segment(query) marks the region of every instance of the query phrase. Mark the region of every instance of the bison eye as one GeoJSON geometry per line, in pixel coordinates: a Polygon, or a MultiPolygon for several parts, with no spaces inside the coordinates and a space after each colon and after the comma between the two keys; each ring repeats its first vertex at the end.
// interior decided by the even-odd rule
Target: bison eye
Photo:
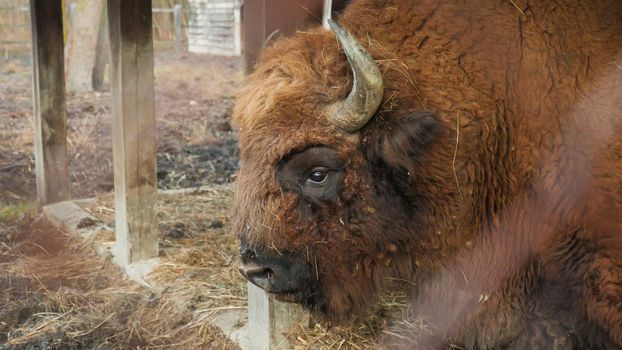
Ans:
{"type": "Polygon", "coordinates": [[[283,190],[300,193],[305,201],[321,205],[336,199],[340,189],[340,184],[346,164],[346,160],[342,159],[336,151],[330,148],[323,146],[310,146],[302,151],[284,156],[277,166],[277,175],[278,181],[283,190]]]}
{"type": "Polygon", "coordinates": [[[308,176],[308,181],[309,181],[316,184],[321,184],[325,182],[328,174],[327,170],[323,169],[313,169],[308,176]]]}

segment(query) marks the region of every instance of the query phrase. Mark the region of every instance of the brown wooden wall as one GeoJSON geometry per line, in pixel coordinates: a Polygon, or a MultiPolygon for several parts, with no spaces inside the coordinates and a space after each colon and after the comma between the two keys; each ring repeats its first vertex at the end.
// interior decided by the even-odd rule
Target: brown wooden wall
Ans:
{"type": "MultiPolygon", "coordinates": [[[[280,35],[289,35],[293,33],[297,30],[303,29],[311,25],[321,25],[324,0],[246,0],[243,6],[242,13],[242,34],[243,52],[245,63],[246,72],[251,72],[265,41],[271,33],[278,29],[280,35]]],[[[338,10],[344,7],[348,0],[333,0],[333,9],[338,10]]]]}

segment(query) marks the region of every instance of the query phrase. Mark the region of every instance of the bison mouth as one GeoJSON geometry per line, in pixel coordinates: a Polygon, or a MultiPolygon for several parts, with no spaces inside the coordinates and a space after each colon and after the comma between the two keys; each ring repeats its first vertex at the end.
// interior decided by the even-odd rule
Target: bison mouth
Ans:
{"type": "MultiPolygon", "coordinates": [[[[265,283],[258,283],[254,280],[252,280],[245,276],[247,280],[268,293],[274,296],[276,300],[283,302],[299,304],[310,311],[315,311],[322,310],[324,305],[326,304],[325,299],[320,292],[319,283],[313,283],[305,286],[300,289],[284,290],[278,290],[271,286],[267,288],[265,283]]],[[[244,273],[242,273],[243,277],[244,273]]]]}
{"type": "Polygon", "coordinates": [[[325,305],[324,298],[320,297],[319,291],[314,290],[311,289],[300,292],[282,293],[269,293],[274,295],[276,300],[283,302],[300,304],[300,305],[309,310],[314,311],[321,310],[324,303],[325,305]]]}

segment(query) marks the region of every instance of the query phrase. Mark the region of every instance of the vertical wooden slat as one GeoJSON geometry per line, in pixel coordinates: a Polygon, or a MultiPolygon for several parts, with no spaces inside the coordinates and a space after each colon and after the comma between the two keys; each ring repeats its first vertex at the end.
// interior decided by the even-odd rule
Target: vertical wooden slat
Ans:
{"type": "MultiPolygon", "coordinates": [[[[243,21],[242,28],[242,35],[245,70],[248,74],[252,71],[257,59],[260,54],[266,40],[274,31],[279,30],[279,35],[290,35],[297,30],[306,28],[310,23],[320,24],[322,20],[325,0],[299,0],[295,1],[287,0],[255,0],[243,2],[242,14],[243,21]]],[[[341,9],[346,0],[333,0],[333,9],[341,9]]]]}
{"type": "Polygon", "coordinates": [[[181,37],[182,35],[182,28],[181,15],[182,7],[180,4],[176,4],[173,11],[175,39],[175,46],[177,51],[181,51],[182,49],[181,37]]]}
{"type": "Polygon", "coordinates": [[[109,61],[109,53],[110,49],[108,28],[108,24],[106,4],[104,2],[104,9],[102,12],[102,16],[98,32],[98,37],[97,41],[95,63],[92,74],[93,88],[96,91],[103,91],[105,78],[106,67],[109,61]]]}
{"type": "Polygon", "coordinates": [[[157,197],[155,131],[154,92],[152,20],[151,0],[107,0],[111,54],[111,83],[113,102],[113,142],[117,254],[120,264],[125,265],[158,256],[158,246],[157,223],[155,209],[157,197]]]}
{"type": "Polygon", "coordinates": [[[299,306],[295,304],[280,302],[252,283],[248,283],[249,321],[249,342],[252,350],[291,349],[292,345],[288,338],[292,333],[301,326],[308,327],[309,323],[309,314],[299,306]]]}
{"type": "Polygon", "coordinates": [[[324,0],[299,0],[295,1],[285,0],[265,0],[265,30],[266,36],[278,29],[282,35],[290,35],[297,30],[306,29],[310,24],[315,25],[321,24],[324,0]]]}
{"type": "Polygon", "coordinates": [[[247,283],[248,297],[249,343],[251,346],[251,350],[270,350],[270,309],[269,300],[266,292],[249,282],[247,283]]]}
{"type": "Polygon", "coordinates": [[[233,54],[237,56],[242,55],[241,27],[241,4],[236,4],[233,10],[234,21],[233,28],[234,34],[233,32],[234,48],[233,54]]]}
{"type": "Polygon", "coordinates": [[[267,34],[265,32],[265,0],[256,0],[252,1],[245,1],[242,8],[242,37],[243,45],[244,67],[246,74],[250,73],[253,70],[256,60],[260,53],[267,34]]]}
{"type": "Polygon", "coordinates": [[[39,204],[43,205],[70,199],[70,185],[68,169],[67,146],[66,138],[67,134],[64,69],[62,10],[61,0],[48,0],[44,1],[30,0],[32,39],[33,75],[34,139],[37,193],[39,204]]]}

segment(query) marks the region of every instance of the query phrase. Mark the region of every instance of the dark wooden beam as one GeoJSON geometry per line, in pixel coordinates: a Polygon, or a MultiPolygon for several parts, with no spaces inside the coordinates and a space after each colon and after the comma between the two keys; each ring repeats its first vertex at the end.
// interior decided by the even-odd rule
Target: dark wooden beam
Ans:
{"type": "Polygon", "coordinates": [[[70,199],[70,183],[69,179],[66,136],[67,136],[64,70],[64,52],[62,14],[62,7],[61,0],[48,0],[44,1],[30,0],[30,5],[32,36],[32,53],[33,75],[34,139],[37,193],[39,204],[44,205],[70,199]]]}
{"type": "MultiPolygon", "coordinates": [[[[325,0],[251,0],[244,2],[242,10],[242,40],[245,69],[246,73],[250,73],[253,69],[257,59],[262,51],[266,39],[274,32],[278,30],[279,35],[289,36],[297,30],[305,29],[310,25],[321,25],[325,0]]],[[[347,0],[332,0],[332,9],[337,12],[342,10],[347,5],[347,0]]]]}
{"type": "Polygon", "coordinates": [[[117,254],[121,264],[125,265],[158,256],[158,240],[156,210],[157,192],[156,167],[154,91],[152,20],[152,2],[148,0],[107,0],[111,55],[111,85],[113,101],[113,144],[115,191],[116,231],[117,254]]]}

